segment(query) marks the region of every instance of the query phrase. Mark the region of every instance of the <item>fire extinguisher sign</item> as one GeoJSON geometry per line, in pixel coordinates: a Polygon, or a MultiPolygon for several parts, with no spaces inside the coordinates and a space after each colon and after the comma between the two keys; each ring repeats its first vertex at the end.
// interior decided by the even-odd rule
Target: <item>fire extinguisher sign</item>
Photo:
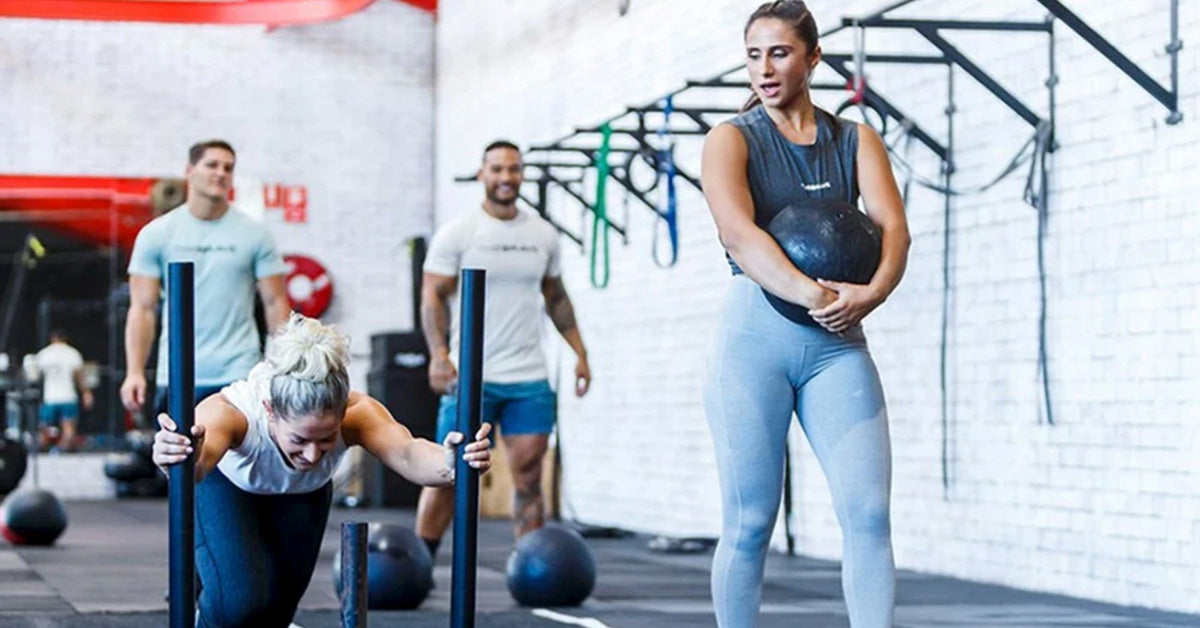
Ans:
{"type": "Polygon", "coordinates": [[[303,224],[307,222],[307,186],[276,183],[268,184],[242,177],[243,183],[231,190],[230,199],[239,210],[260,221],[265,219],[267,212],[280,211],[284,223],[303,224]]]}
{"type": "Polygon", "coordinates": [[[300,185],[271,184],[263,186],[263,202],[265,210],[281,210],[284,222],[291,223],[307,223],[307,187],[300,185]]]}

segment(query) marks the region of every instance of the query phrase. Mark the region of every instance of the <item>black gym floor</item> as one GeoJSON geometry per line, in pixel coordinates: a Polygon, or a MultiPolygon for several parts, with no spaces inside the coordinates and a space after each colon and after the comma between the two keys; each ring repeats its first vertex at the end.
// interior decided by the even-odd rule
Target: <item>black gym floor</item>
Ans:
{"type": "MultiPolygon", "coordinates": [[[[161,628],[167,625],[164,597],[166,582],[166,510],[165,501],[68,502],[71,524],[54,548],[0,547],[0,628],[118,627],[161,628]]],[[[661,554],[646,550],[646,538],[588,539],[598,566],[598,583],[592,598],[581,607],[540,611],[516,607],[504,586],[503,569],[512,542],[508,522],[485,520],[480,527],[477,626],[482,627],[687,628],[715,626],[708,597],[709,554],[661,554]]],[[[903,628],[936,627],[1009,628],[1103,627],[1156,628],[1200,626],[1200,617],[1133,609],[901,571],[898,581],[896,625],[903,628]]],[[[836,563],[771,554],[760,627],[847,628],[836,563]]],[[[340,625],[329,572],[341,519],[412,523],[411,511],[333,510],[321,560],[295,622],[302,628],[334,628],[340,625]]],[[[418,612],[371,612],[369,626],[427,628],[449,626],[449,552],[443,549],[435,573],[438,587],[418,612]]]]}

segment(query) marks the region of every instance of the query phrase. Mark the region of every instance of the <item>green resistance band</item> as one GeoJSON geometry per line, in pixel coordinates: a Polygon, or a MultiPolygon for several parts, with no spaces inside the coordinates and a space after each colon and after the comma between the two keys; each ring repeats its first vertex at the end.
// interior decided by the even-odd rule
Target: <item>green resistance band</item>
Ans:
{"type": "Polygon", "coordinates": [[[605,123],[600,126],[601,143],[596,155],[597,182],[593,212],[594,213],[591,246],[591,259],[590,278],[593,286],[602,289],[608,285],[610,275],[609,256],[609,222],[607,216],[606,187],[610,172],[609,161],[610,145],[612,130],[609,123],[605,123]],[[600,247],[597,243],[597,239],[602,233],[603,261],[599,263],[600,247]],[[602,263],[603,277],[598,277],[598,269],[602,263]]]}

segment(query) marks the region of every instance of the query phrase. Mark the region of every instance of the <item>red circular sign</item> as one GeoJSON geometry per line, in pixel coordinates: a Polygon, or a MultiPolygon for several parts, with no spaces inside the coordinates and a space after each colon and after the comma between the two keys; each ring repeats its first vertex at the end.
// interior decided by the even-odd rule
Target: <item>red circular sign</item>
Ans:
{"type": "Polygon", "coordinates": [[[318,317],[328,309],[333,295],[333,283],[325,268],[313,258],[302,255],[284,254],[283,259],[288,268],[286,283],[288,297],[292,307],[296,312],[312,318],[318,317]]]}

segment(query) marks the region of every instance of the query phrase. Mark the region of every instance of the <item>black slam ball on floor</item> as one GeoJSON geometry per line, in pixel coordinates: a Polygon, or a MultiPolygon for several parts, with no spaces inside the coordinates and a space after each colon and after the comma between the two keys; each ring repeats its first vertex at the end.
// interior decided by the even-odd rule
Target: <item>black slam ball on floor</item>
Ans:
{"type": "MultiPolygon", "coordinates": [[[[832,199],[807,199],[787,206],[772,219],[767,230],[798,269],[812,279],[823,279],[858,284],[869,283],[877,268],[881,257],[881,233],[877,225],[853,204],[845,201],[832,199]]],[[[778,312],[794,322],[809,325],[816,324],[807,313],[806,307],[783,300],[764,290],[766,298],[778,312]]]]}
{"type": "Polygon", "coordinates": [[[67,526],[67,517],[65,509],[56,496],[48,491],[36,489],[15,492],[7,498],[0,510],[0,532],[7,540],[15,545],[52,545],[67,526]]]}
{"type": "MultiPolygon", "coordinates": [[[[432,558],[425,543],[409,528],[393,524],[371,524],[368,529],[367,579],[368,597],[368,608],[374,610],[406,610],[418,608],[432,590],[432,558]]],[[[341,549],[334,555],[333,580],[335,591],[340,595],[342,582],[341,565],[341,549]]]]}
{"type": "Polygon", "coordinates": [[[433,586],[432,575],[433,562],[427,546],[412,529],[400,525],[380,523],[368,527],[368,607],[372,609],[413,609],[418,607],[428,595],[433,586]]]}
{"type": "Polygon", "coordinates": [[[583,602],[592,592],[596,579],[595,563],[586,542],[578,532],[560,525],[550,524],[523,536],[518,541],[507,562],[507,585],[514,599],[522,606],[575,606],[583,602]]]}
{"type": "Polygon", "coordinates": [[[150,458],[146,458],[135,452],[115,452],[106,456],[103,467],[104,475],[111,479],[122,482],[130,482],[141,479],[152,478],[160,473],[150,458]]]}

